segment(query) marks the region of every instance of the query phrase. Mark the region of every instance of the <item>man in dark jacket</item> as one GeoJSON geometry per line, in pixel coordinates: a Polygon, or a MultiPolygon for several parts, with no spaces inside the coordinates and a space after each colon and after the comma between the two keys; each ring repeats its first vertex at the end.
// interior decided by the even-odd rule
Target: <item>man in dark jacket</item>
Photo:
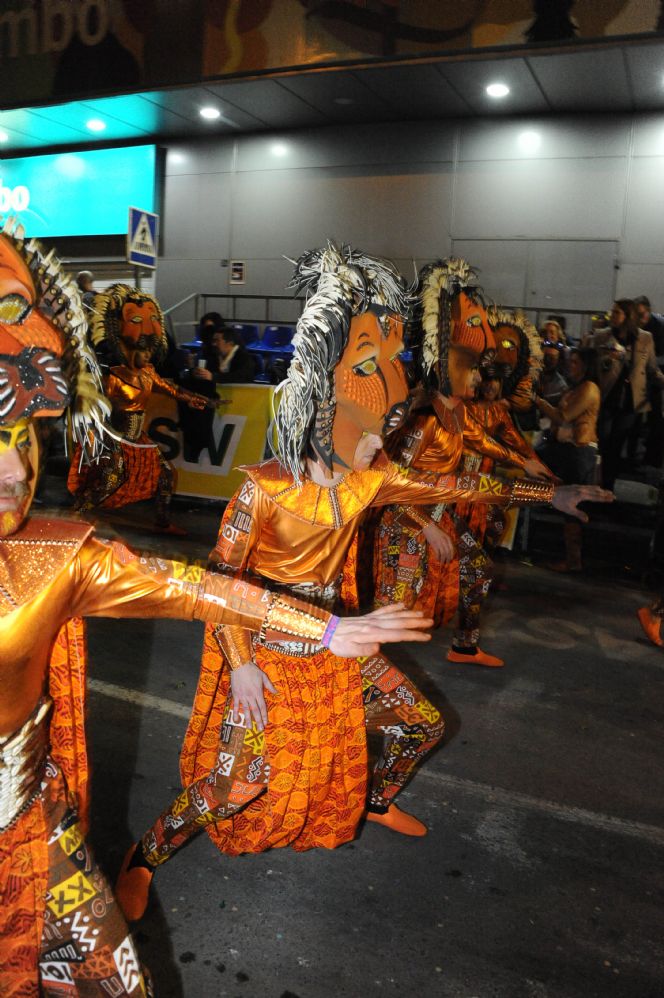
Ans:
{"type": "Polygon", "coordinates": [[[231,328],[225,326],[215,332],[212,338],[213,351],[216,356],[216,362],[212,362],[205,368],[200,367],[192,370],[192,376],[199,380],[205,380],[212,381],[216,384],[223,383],[248,383],[252,382],[256,372],[255,360],[242,342],[240,334],[231,328]]]}

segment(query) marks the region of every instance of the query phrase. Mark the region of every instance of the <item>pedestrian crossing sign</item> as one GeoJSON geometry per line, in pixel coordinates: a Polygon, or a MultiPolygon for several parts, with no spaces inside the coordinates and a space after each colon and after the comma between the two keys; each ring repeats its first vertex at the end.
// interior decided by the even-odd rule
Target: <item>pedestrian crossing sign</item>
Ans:
{"type": "Polygon", "coordinates": [[[158,227],[159,215],[130,206],[127,241],[127,259],[129,263],[139,266],[156,269],[157,263],[158,227]]]}

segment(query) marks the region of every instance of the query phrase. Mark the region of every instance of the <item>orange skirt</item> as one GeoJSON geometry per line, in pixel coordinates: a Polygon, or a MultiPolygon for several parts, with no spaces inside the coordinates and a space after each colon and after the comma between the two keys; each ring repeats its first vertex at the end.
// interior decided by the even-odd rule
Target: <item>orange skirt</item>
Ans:
{"type": "MultiPolygon", "coordinates": [[[[246,737],[257,739],[256,752],[268,756],[270,771],[267,792],[229,820],[209,825],[208,834],[221,851],[234,855],[290,845],[299,852],[318,846],[333,848],[352,839],[365,809],[368,780],[366,734],[360,672],[356,659],[340,659],[325,650],[310,657],[296,657],[264,648],[256,649],[256,662],[278,691],[278,696],[266,692],[269,721],[264,733],[248,732],[246,737]]],[[[230,672],[214,637],[214,625],[207,625],[198,689],[181,756],[181,773],[184,786],[206,775],[217,765],[221,725],[230,689],[230,672]]]]}
{"type": "Polygon", "coordinates": [[[67,485],[69,492],[76,496],[86,491],[104,496],[102,501],[93,504],[109,508],[116,508],[132,503],[151,498],[156,492],[164,461],[159,448],[143,432],[136,443],[153,445],[141,448],[114,441],[111,447],[96,463],[79,465],[81,454],[80,444],[76,446],[69,471],[67,485]]]}

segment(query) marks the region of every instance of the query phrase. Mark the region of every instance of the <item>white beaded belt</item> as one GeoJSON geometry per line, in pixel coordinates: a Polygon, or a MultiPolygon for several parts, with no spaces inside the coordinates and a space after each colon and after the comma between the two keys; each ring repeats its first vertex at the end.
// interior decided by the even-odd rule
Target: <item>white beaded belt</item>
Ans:
{"type": "Polygon", "coordinates": [[[52,705],[50,698],[41,700],[31,715],[17,732],[0,739],[0,831],[7,829],[33,801],[39,792],[48,750],[48,715],[52,705]]]}

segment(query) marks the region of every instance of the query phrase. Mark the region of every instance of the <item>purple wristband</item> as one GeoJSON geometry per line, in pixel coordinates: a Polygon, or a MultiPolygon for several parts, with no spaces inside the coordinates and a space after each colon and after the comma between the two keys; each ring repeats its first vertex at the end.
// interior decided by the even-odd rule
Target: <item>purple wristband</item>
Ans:
{"type": "Polygon", "coordinates": [[[339,623],[340,617],[332,615],[323,635],[321,643],[323,647],[329,648],[333,636],[339,623]]]}

